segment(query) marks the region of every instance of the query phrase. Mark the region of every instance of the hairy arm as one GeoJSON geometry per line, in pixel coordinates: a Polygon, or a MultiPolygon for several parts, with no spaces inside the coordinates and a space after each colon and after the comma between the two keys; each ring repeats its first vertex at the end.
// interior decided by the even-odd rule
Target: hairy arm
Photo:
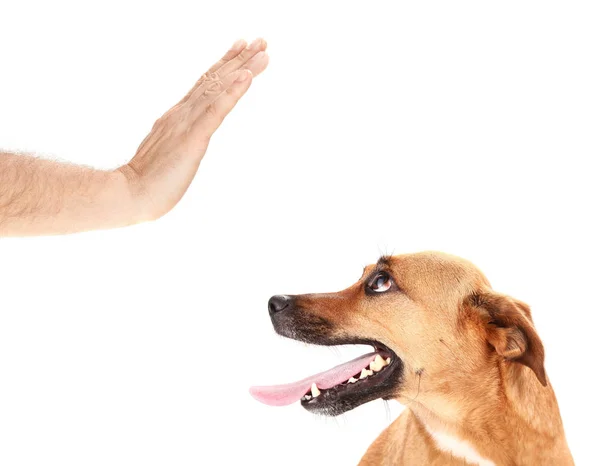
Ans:
{"type": "Polygon", "coordinates": [[[45,160],[25,155],[5,153],[0,153],[0,236],[19,236],[69,233],[97,229],[103,229],[124,226],[144,220],[143,215],[131,194],[131,190],[125,176],[119,171],[104,171],[45,160]]]}
{"type": "Polygon", "coordinates": [[[245,41],[237,41],[227,53],[202,76],[184,98],[158,120],[129,163],[113,171],[105,171],[46,160],[30,156],[0,152],[0,236],[52,235],[118,227],[158,218],[171,210],[184,194],[195,175],[212,136],[227,115],[249,88],[253,78],[265,69],[268,63],[265,40],[258,39],[248,46],[245,41]]]}

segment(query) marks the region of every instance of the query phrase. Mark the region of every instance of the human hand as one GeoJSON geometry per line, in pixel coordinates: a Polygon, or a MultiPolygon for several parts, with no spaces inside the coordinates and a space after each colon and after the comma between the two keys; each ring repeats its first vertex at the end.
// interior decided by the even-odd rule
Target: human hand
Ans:
{"type": "Polygon", "coordinates": [[[237,41],[227,53],[201,77],[184,98],[161,117],[154,125],[151,131],[141,144],[132,160],[118,170],[126,179],[133,197],[133,204],[139,206],[140,220],[152,220],[160,217],[172,209],[182,197],[189,186],[207,149],[211,137],[227,115],[249,88],[253,78],[264,70],[269,62],[266,52],[266,42],[262,39],[257,39],[248,46],[244,40],[237,41]]]}

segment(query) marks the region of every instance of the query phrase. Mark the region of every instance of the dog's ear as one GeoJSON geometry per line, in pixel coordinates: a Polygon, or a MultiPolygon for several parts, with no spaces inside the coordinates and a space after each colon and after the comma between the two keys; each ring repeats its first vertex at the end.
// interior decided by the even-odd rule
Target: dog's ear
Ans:
{"type": "Polygon", "coordinates": [[[487,340],[495,349],[497,353],[509,360],[528,366],[535,374],[542,385],[546,387],[547,381],[544,366],[544,347],[534,327],[529,308],[526,304],[509,297],[491,292],[481,292],[470,297],[470,304],[475,307],[486,325],[487,340]]]}

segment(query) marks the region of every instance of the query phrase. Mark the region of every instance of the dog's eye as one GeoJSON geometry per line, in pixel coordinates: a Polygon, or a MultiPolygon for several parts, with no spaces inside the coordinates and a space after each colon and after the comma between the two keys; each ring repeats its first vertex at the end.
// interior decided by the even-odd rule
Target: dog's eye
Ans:
{"type": "Polygon", "coordinates": [[[392,284],[391,278],[388,274],[384,272],[380,272],[370,281],[369,287],[372,291],[380,293],[387,291],[391,288],[392,284]]]}

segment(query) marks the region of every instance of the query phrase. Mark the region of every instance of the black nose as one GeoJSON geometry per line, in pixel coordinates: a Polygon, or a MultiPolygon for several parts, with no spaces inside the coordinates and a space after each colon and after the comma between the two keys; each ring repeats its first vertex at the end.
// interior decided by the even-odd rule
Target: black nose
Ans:
{"type": "Polygon", "coordinates": [[[276,313],[281,311],[287,308],[291,305],[292,301],[292,297],[285,295],[276,295],[271,297],[268,303],[269,314],[272,316],[276,313]]]}

